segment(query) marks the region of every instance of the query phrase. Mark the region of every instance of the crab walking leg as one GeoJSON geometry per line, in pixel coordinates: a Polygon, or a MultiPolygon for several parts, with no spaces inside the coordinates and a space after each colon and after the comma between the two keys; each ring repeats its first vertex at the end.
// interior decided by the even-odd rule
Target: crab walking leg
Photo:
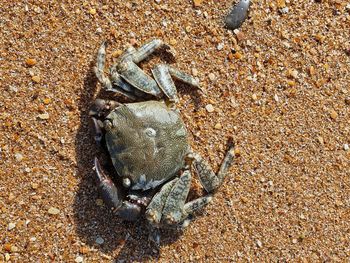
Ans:
{"type": "Polygon", "coordinates": [[[98,51],[97,56],[96,65],[94,68],[94,69],[96,76],[103,87],[108,90],[112,90],[113,89],[112,84],[110,80],[104,73],[105,64],[106,54],[106,42],[104,41],[101,45],[98,51]]]}
{"type": "Polygon", "coordinates": [[[162,46],[164,45],[164,46],[168,47],[168,46],[158,39],[154,39],[140,47],[137,51],[132,54],[133,62],[137,64],[149,56],[156,50],[162,46]]]}
{"type": "Polygon", "coordinates": [[[169,70],[170,75],[174,78],[199,89],[201,89],[197,80],[192,76],[177,69],[170,66],[167,66],[169,70]]]}
{"type": "Polygon", "coordinates": [[[189,170],[186,170],[175,184],[168,196],[164,206],[163,213],[162,211],[164,222],[169,225],[173,225],[179,223],[185,219],[187,215],[183,209],[190,189],[191,175],[189,170]]]}
{"type": "Polygon", "coordinates": [[[125,96],[135,101],[136,97],[131,94],[127,91],[130,85],[121,79],[120,76],[114,75],[113,76],[113,82],[114,80],[115,84],[114,86],[110,79],[110,78],[106,76],[104,72],[106,55],[106,42],[103,42],[100,47],[98,51],[96,63],[96,66],[94,67],[94,71],[97,78],[101,84],[106,90],[120,93],[125,96]]]}
{"type": "Polygon", "coordinates": [[[186,214],[192,214],[196,211],[200,209],[204,206],[211,202],[212,198],[212,196],[210,195],[206,195],[208,196],[201,197],[185,204],[184,206],[184,210],[186,214]]]}
{"type": "Polygon", "coordinates": [[[172,77],[192,86],[199,88],[199,85],[197,81],[190,75],[164,64],[159,64],[161,65],[158,65],[152,69],[152,73],[158,85],[169,99],[174,102],[178,102],[177,91],[176,87],[173,80],[172,81],[172,77]]]}
{"type": "Polygon", "coordinates": [[[217,174],[218,175],[215,174],[210,166],[200,155],[195,153],[193,154],[194,160],[194,167],[197,172],[199,176],[200,182],[207,192],[211,192],[217,189],[222,183],[227,173],[227,172],[231,166],[234,158],[234,146],[231,146],[227,152],[225,157],[217,174]]]}
{"type": "Polygon", "coordinates": [[[153,96],[158,96],[161,94],[161,90],[158,87],[156,82],[148,75],[135,63],[130,59],[126,58],[118,64],[117,70],[120,75],[123,76],[123,79],[136,89],[137,89],[145,93],[155,95],[153,96]]]}
{"type": "Polygon", "coordinates": [[[162,212],[167,198],[171,190],[175,184],[178,180],[178,178],[175,178],[175,179],[165,184],[161,189],[152,199],[152,200],[149,205],[148,205],[145,213],[146,217],[151,224],[155,225],[159,224],[162,216],[162,212]]]}
{"type": "Polygon", "coordinates": [[[114,184],[107,174],[103,171],[98,159],[95,157],[94,163],[97,176],[98,176],[99,182],[99,189],[105,203],[114,209],[119,209],[122,205],[122,195],[120,191],[114,184]]]}
{"type": "Polygon", "coordinates": [[[168,66],[164,65],[165,64],[160,64],[155,67],[151,70],[154,77],[158,85],[164,93],[170,100],[174,102],[178,102],[177,92],[176,87],[173,81],[169,72],[168,66]]]}

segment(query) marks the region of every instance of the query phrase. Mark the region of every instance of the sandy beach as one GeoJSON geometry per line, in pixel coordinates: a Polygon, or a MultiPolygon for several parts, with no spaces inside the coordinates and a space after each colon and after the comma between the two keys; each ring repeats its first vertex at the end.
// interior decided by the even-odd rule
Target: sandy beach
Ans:
{"type": "MultiPolygon", "coordinates": [[[[123,1],[22,1],[0,2],[0,253],[0,262],[278,262],[348,262],[350,256],[350,4],[340,0],[304,1],[252,1],[249,16],[237,32],[225,29],[223,21],[234,2],[228,1],[203,0],[196,7],[191,0],[123,1]],[[202,155],[216,172],[224,156],[227,142],[232,137],[235,142],[235,161],[225,181],[210,203],[183,232],[163,230],[159,249],[149,241],[146,221],[126,223],[114,216],[102,201],[97,189],[93,161],[100,151],[94,140],[89,110],[95,98],[113,98],[126,103],[126,98],[102,91],[93,71],[97,50],[103,40],[108,40],[107,66],[112,65],[118,55],[130,45],[139,47],[147,41],[156,38],[163,40],[176,51],[174,60],[159,52],[140,65],[147,72],[158,63],[167,63],[198,78],[203,91],[198,92],[181,83],[177,83],[180,101],[177,105],[188,130],[191,147],[202,155]]],[[[189,200],[203,194],[198,178],[194,175],[189,200]]]]}

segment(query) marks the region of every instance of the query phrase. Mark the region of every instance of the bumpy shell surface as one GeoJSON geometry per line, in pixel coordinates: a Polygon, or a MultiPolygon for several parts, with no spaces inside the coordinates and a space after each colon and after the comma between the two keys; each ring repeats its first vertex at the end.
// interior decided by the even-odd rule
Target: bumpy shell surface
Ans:
{"type": "Polygon", "coordinates": [[[125,104],[112,111],[107,117],[105,122],[106,132],[105,139],[114,166],[119,176],[131,179],[131,188],[134,190],[140,189],[145,190],[154,188],[170,178],[176,176],[178,172],[184,165],[184,159],[189,147],[186,128],[179,114],[162,103],[155,101],[149,101],[137,103],[125,104]]]}

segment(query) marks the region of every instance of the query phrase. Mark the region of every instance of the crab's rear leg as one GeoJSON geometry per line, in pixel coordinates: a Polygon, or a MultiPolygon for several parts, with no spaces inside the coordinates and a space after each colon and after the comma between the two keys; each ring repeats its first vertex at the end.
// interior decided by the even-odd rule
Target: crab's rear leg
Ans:
{"type": "Polygon", "coordinates": [[[234,158],[234,145],[231,145],[228,150],[219,170],[217,174],[214,173],[211,167],[199,154],[193,153],[194,160],[193,164],[196,171],[199,176],[200,181],[202,185],[208,193],[215,191],[222,183],[227,173],[233,162],[234,158]]]}
{"type": "Polygon", "coordinates": [[[156,226],[160,224],[163,209],[168,196],[175,184],[178,180],[178,178],[176,178],[171,181],[165,184],[160,190],[152,199],[150,203],[147,207],[145,214],[147,219],[152,225],[156,226]]]}
{"type": "Polygon", "coordinates": [[[183,228],[187,226],[190,221],[189,216],[193,214],[197,210],[201,208],[210,202],[212,198],[210,195],[196,199],[188,203],[185,203],[190,189],[191,178],[191,174],[189,170],[185,170],[181,177],[177,181],[172,188],[167,197],[164,206],[162,213],[162,222],[169,226],[178,226],[183,228]]]}
{"type": "Polygon", "coordinates": [[[169,101],[177,102],[178,100],[176,87],[172,79],[172,77],[194,87],[199,88],[199,84],[197,80],[195,78],[188,74],[178,70],[170,66],[164,64],[160,64],[153,68],[152,71],[154,77],[158,85],[162,90],[166,96],[171,100],[169,101]]]}

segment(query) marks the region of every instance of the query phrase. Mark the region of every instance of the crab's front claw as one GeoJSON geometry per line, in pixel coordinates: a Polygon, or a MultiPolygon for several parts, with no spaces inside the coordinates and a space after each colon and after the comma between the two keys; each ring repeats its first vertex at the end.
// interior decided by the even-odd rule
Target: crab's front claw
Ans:
{"type": "Polygon", "coordinates": [[[99,182],[99,189],[103,199],[105,203],[113,209],[113,210],[117,210],[122,207],[123,203],[124,196],[121,190],[117,188],[108,175],[103,171],[101,166],[99,160],[95,157],[94,163],[99,182]]]}

